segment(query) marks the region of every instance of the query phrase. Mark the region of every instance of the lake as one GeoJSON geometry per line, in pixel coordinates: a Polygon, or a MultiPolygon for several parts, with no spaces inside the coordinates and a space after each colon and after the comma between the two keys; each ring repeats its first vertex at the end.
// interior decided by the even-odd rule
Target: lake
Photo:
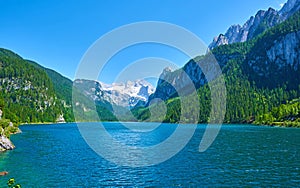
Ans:
{"type": "MultiPolygon", "coordinates": [[[[198,151],[200,140],[207,125],[198,125],[194,135],[184,149],[165,162],[153,166],[143,167],[129,167],[119,166],[106,160],[95,153],[87,144],[81,136],[76,124],[68,124],[38,125],[25,125],[20,127],[23,133],[12,136],[12,140],[17,149],[0,154],[0,171],[7,170],[9,174],[0,178],[0,187],[5,187],[8,179],[12,177],[24,187],[91,187],[114,186],[158,186],[162,187],[179,186],[196,186],[200,187],[215,186],[261,186],[268,187],[273,186],[296,187],[300,185],[300,129],[244,125],[223,125],[216,139],[209,149],[202,153],[198,151]]],[[[153,145],[165,140],[176,129],[176,125],[168,124],[163,124],[158,128],[150,132],[130,132],[118,123],[105,123],[104,125],[111,135],[129,144],[134,137],[135,145],[153,145]]],[[[137,123],[137,126],[148,126],[148,123],[137,123]]]]}

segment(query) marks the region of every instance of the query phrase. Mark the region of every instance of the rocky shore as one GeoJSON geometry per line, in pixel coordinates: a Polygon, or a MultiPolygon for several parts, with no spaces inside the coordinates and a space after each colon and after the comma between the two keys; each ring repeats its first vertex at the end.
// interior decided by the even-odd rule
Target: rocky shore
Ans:
{"type": "Polygon", "coordinates": [[[11,141],[6,137],[2,135],[1,137],[0,135],[0,152],[2,151],[11,150],[15,148],[15,147],[11,141]]]}

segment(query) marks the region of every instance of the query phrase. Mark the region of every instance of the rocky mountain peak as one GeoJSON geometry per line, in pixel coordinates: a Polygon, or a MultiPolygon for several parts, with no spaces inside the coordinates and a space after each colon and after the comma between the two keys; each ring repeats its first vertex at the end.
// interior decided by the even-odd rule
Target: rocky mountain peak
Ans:
{"type": "MultiPolygon", "coordinates": [[[[228,44],[228,37],[225,36],[227,35],[221,34],[217,37],[214,37],[213,41],[209,46],[210,49],[212,49],[218,46],[228,44]]],[[[230,33],[232,35],[234,35],[234,33],[230,33]]],[[[228,33],[230,32],[226,32],[228,33]]]]}
{"type": "Polygon", "coordinates": [[[218,46],[223,45],[230,44],[238,42],[244,42],[248,40],[252,39],[265,31],[270,28],[284,21],[292,15],[297,11],[300,10],[300,0],[288,0],[280,11],[276,11],[275,9],[271,8],[267,10],[259,10],[255,16],[251,16],[243,26],[237,25],[233,25],[229,27],[225,34],[221,34],[213,39],[212,43],[209,45],[209,49],[212,49],[218,46]]]}
{"type": "Polygon", "coordinates": [[[164,67],[162,74],[161,73],[160,77],[162,80],[165,76],[166,75],[171,72],[172,72],[172,71],[171,67],[166,67],[165,69],[164,67]]]}
{"type": "Polygon", "coordinates": [[[228,43],[232,43],[232,42],[236,41],[239,36],[239,33],[241,29],[241,27],[238,23],[237,25],[232,25],[227,31],[225,35],[228,40],[229,38],[228,43]]]}

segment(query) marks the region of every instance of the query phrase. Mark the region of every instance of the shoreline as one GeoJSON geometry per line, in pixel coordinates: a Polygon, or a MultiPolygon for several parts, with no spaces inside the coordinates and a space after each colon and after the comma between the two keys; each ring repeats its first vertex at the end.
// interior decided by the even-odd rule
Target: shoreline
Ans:
{"type": "MultiPolygon", "coordinates": [[[[99,122],[106,123],[116,123],[120,122],[129,123],[157,123],[174,124],[180,124],[178,123],[160,122],[149,122],[129,121],[90,121],[84,122],[84,121],[82,122],[47,122],[41,123],[43,122],[31,123],[23,123],[19,124],[19,126],[30,125],[45,125],[58,124],[79,123],[101,123],[99,122]]],[[[276,124],[263,124],[247,123],[243,122],[239,123],[235,122],[233,123],[222,123],[222,125],[247,125],[260,126],[271,127],[288,128],[300,128],[300,126],[293,126],[285,125],[284,126],[285,122],[276,122],[276,124]]],[[[196,123],[205,125],[209,123],[196,123]]],[[[191,124],[189,123],[180,123],[183,124],[191,124]]],[[[13,133],[16,134],[18,133],[13,133]]]]}

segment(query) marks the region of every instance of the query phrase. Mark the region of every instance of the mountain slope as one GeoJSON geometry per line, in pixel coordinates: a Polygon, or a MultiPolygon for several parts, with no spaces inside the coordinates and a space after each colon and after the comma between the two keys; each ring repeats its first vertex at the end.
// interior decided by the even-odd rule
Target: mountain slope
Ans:
{"type": "MultiPolygon", "coordinates": [[[[227,74],[225,65],[232,61],[238,62],[241,73],[251,81],[255,81],[261,87],[267,87],[271,89],[277,86],[281,86],[286,83],[289,88],[297,89],[299,82],[299,71],[300,53],[299,49],[300,43],[299,33],[300,27],[300,12],[297,12],[296,14],[286,21],[267,31],[250,41],[242,43],[236,43],[229,45],[220,46],[211,52],[217,60],[223,71],[223,73],[227,74]]],[[[175,83],[176,88],[184,88],[186,84],[184,79],[182,79],[182,75],[178,75],[179,70],[173,71],[166,69],[161,75],[154,96],[158,97],[163,96],[164,101],[175,94],[175,89],[166,83],[165,79],[170,83],[175,83]]],[[[189,61],[182,69],[190,78],[194,83],[197,89],[198,88],[206,83],[205,77],[198,64],[209,64],[210,60],[210,54],[195,58],[189,61]]]]}
{"type": "MultiPolygon", "coordinates": [[[[209,112],[205,109],[210,109],[210,92],[205,78],[198,64],[205,64],[209,65],[210,61],[209,57],[212,53],[220,64],[225,79],[227,91],[227,111],[225,117],[225,122],[231,123],[238,122],[251,122],[260,115],[267,113],[280,104],[300,96],[300,82],[299,78],[300,72],[300,12],[298,11],[287,20],[267,30],[253,39],[246,42],[220,46],[213,49],[210,54],[190,60],[182,69],[191,79],[198,90],[199,100],[201,105],[199,122],[208,122],[209,112]]],[[[174,83],[176,87],[184,90],[187,84],[177,70],[173,71],[166,69],[162,74],[154,94],[150,98],[159,98],[163,99],[170,109],[166,115],[164,121],[169,122],[178,122],[180,115],[180,101],[174,88],[164,80],[166,80],[170,83],[174,83]]],[[[143,109],[135,109],[136,116],[144,119],[148,118],[147,108],[143,109]],[[142,113],[138,115],[137,111],[142,113]]]]}
{"type": "Polygon", "coordinates": [[[1,96],[4,100],[3,117],[9,119],[19,122],[55,122],[62,110],[57,99],[53,85],[46,72],[42,69],[36,67],[16,54],[8,50],[0,49],[0,84],[1,96]]]}
{"type": "Polygon", "coordinates": [[[60,103],[62,111],[62,115],[63,115],[65,121],[70,122],[74,121],[74,118],[72,110],[72,92],[73,82],[69,79],[63,76],[57,72],[51,69],[47,68],[44,67],[35,62],[29,60],[25,60],[28,62],[33,65],[39,69],[43,69],[47,74],[53,85],[54,90],[57,97],[61,102],[60,103]]]}
{"type": "Polygon", "coordinates": [[[32,61],[26,60],[30,63],[36,67],[44,70],[47,74],[52,83],[57,97],[60,101],[60,105],[63,117],[64,117],[65,121],[70,122],[79,121],[77,122],[94,121],[98,120],[95,116],[99,117],[102,121],[115,121],[117,120],[113,113],[112,107],[110,103],[106,101],[98,101],[95,103],[94,99],[90,96],[95,94],[93,89],[95,88],[95,82],[87,80],[82,84],[80,84],[80,88],[76,81],[75,84],[69,79],[63,76],[54,70],[43,67],[37,63],[32,61]],[[87,91],[90,91],[93,90],[89,95],[87,95],[87,91]],[[96,110],[97,114],[94,114],[92,110],[96,110]],[[72,100],[74,96],[74,101],[72,100]]]}

